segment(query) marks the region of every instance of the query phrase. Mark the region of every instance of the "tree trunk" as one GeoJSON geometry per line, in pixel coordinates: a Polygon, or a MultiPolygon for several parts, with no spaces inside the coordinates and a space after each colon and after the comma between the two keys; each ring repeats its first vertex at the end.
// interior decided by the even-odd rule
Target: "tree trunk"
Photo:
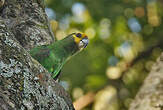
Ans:
{"type": "Polygon", "coordinates": [[[148,76],[145,80],[144,83],[137,94],[134,100],[131,104],[129,110],[163,110],[163,52],[162,55],[160,57],[157,61],[155,65],[153,65],[152,69],[148,76]]]}
{"type": "Polygon", "coordinates": [[[52,32],[50,30],[45,12],[44,11],[44,6],[41,0],[6,0],[4,4],[0,9],[0,110],[59,110],[74,110],[72,102],[69,96],[61,86],[53,80],[51,76],[37,61],[32,58],[26,50],[29,50],[35,46],[48,44],[54,41],[52,32]]]}

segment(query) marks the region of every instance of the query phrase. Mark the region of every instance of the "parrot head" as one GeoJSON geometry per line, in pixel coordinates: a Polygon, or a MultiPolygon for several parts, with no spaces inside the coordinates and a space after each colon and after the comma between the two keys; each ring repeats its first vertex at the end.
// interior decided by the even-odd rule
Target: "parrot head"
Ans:
{"type": "Polygon", "coordinates": [[[78,47],[81,51],[83,48],[86,48],[89,42],[87,35],[83,33],[73,33],[73,37],[75,42],[78,46],[78,47]]]}

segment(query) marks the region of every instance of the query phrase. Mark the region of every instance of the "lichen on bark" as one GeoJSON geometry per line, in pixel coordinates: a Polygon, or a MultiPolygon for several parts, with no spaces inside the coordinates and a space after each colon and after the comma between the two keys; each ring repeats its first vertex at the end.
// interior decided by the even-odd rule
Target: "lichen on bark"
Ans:
{"type": "Polygon", "coordinates": [[[24,48],[28,50],[38,45],[44,45],[49,44],[54,41],[53,33],[52,33],[50,28],[49,27],[49,23],[45,13],[44,7],[40,6],[42,4],[32,1],[34,0],[6,0],[5,3],[4,7],[1,11],[0,16],[4,19],[5,23],[15,36],[15,37],[24,48]]]}
{"type": "Polygon", "coordinates": [[[29,50],[35,46],[48,44],[53,41],[53,36],[49,30],[48,21],[43,10],[43,7],[38,3],[31,0],[28,1],[24,0],[6,0],[4,7],[0,16],[0,106],[0,110],[74,110],[72,102],[69,96],[63,88],[57,83],[53,79],[46,69],[40,65],[37,61],[32,58],[26,50],[29,50]]]}

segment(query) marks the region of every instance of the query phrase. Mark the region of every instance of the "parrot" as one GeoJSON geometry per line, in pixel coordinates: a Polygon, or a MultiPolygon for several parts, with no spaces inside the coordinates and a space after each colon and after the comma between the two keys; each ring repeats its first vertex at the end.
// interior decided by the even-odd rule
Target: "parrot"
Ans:
{"type": "Polygon", "coordinates": [[[61,40],[59,40],[48,45],[44,45],[36,47],[30,50],[30,55],[36,60],[52,74],[53,79],[57,80],[60,75],[61,71],[61,70],[63,66],[70,58],[78,53],[85,48],[86,48],[89,42],[89,40],[86,34],[78,32],[79,33],[74,33],[70,34],[61,40]]]}

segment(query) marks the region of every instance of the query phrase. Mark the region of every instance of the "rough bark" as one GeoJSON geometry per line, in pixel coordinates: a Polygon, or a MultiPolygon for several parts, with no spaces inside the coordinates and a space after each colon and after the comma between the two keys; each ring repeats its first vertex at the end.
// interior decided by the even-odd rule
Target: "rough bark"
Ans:
{"type": "Polygon", "coordinates": [[[48,25],[48,20],[44,11],[44,8],[42,3],[39,3],[43,0],[6,0],[4,5],[2,9],[1,10],[1,14],[0,12],[1,17],[9,29],[15,36],[15,37],[24,48],[29,50],[31,48],[34,46],[46,44],[48,44],[53,41],[53,36],[48,25]]]}
{"type": "Polygon", "coordinates": [[[70,97],[62,87],[52,79],[51,75],[35,60],[32,58],[26,50],[29,50],[34,47],[39,45],[50,44],[53,40],[53,35],[52,35],[48,25],[48,21],[46,15],[44,11],[44,7],[41,0],[6,0],[4,5],[0,11],[0,110],[59,110],[74,110],[70,97]]]}
{"type": "Polygon", "coordinates": [[[157,61],[156,64],[154,64],[151,71],[148,76],[145,80],[144,83],[137,94],[134,100],[131,104],[129,110],[163,110],[163,52],[160,57],[157,61]]]}

